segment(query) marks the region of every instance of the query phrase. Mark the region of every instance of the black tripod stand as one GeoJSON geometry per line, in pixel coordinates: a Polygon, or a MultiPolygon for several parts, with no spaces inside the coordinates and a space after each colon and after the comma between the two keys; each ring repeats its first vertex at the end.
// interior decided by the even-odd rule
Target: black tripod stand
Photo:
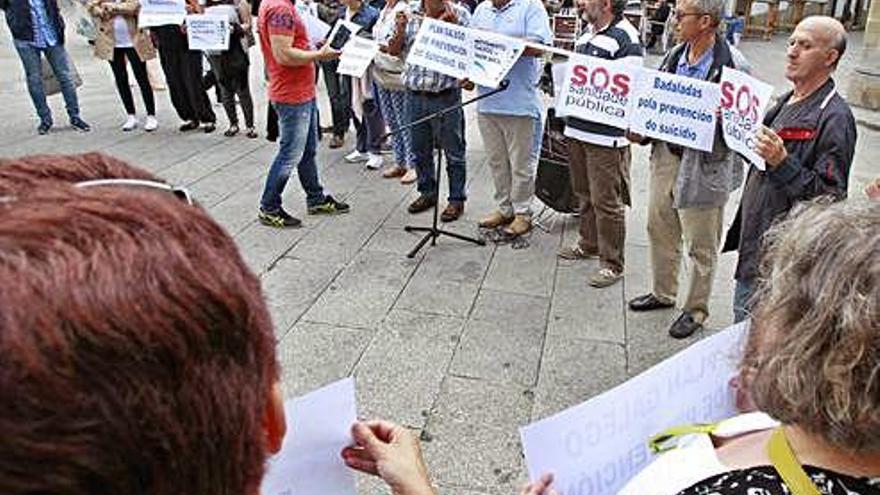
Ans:
{"type": "MultiPolygon", "coordinates": [[[[430,239],[432,246],[436,244],[436,240],[439,236],[444,235],[483,246],[486,240],[473,238],[438,228],[439,193],[441,178],[443,154],[441,143],[435,131],[433,138],[433,144],[437,151],[435,162],[435,187],[432,193],[434,201],[433,212],[433,221],[431,227],[419,226],[404,226],[406,232],[425,232],[424,236],[406,256],[412,259],[430,239]]],[[[508,87],[508,81],[504,80],[499,84],[498,88],[476,97],[446,108],[395,129],[382,136],[381,140],[405,130],[427,122],[436,121],[440,123],[446,114],[503,91],[508,87]]]]}

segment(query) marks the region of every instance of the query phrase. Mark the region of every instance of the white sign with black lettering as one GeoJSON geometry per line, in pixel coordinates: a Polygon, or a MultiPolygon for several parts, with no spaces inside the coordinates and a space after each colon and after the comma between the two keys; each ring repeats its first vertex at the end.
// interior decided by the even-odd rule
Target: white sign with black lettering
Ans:
{"type": "Polygon", "coordinates": [[[362,78],[373,59],[379,51],[379,46],[376,41],[357,36],[352,36],[342,49],[337,72],[339,74],[351,76],[357,78],[362,78]]]}
{"type": "Polygon", "coordinates": [[[736,371],[747,330],[747,324],[739,324],[706,338],[622,384],[577,406],[522,428],[520,432],[530,479],[535,480],[545,472],[553,473],[555,490],[566,495],[613,495],[653,459],[646,443],[650,437],[672,426],[716,421],[735,415],[735,395],[729,384],[736,371]]]}
{"type": "Polygon", "coordinates": [[[142,28],[166,25],[181,25],[186,17],[186,13],[185,0],[141,0],[138,16],[138,26],[142,28]]]}
{"type": "Polygon", "coordinates": [[[463,79],[467,77],[472,55],[472,49],[473,43],[470,37],[470,30],[462,26],[444,22],[426,17],[421,20],[421,25],[406,60],[408,64],[417,65],[457,79],[463,79]]]}
{"type": "Polygon", "coordinates": [[[188,15],[186,18],[186,26],[188,42],[188,46],[190,50],[196,50],[216,52],[228,50],[230,39],[230,26],[228,17],[213,15],[188,15]]]}

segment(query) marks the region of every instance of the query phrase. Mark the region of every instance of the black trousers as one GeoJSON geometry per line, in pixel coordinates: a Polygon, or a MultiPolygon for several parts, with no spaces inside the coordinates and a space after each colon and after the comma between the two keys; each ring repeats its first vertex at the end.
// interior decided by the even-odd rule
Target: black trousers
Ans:
{"type": "Polygon", "coordinates": [[[338,66],[338,60],[333,60],[319,63],[324,72],[324,78],[331,106],[333,134],[337,136],[344,136],[350,125],[351,111],[351,85],[348,77],[339,75],[336,71],[338,66]]]}
{"type": "Polygon", "coordinates": [[[220,55],[210,55],[208,59],[216,78],[217,84],[220,91],[220,99],[222,103],[230,125],[238,126],[238,118],[236,106],[236,95],[241,105],[246,127],[254,128],[254,109],[253,102],[249,87],[248,66],[243,67],[243,72],[235,73],[226,73],[220,55]]]}
{"type": "Polygon", "coordinates": [[[169,47],[163,48],[161,43],[159,49],[160,60],[165,76],[173,106],[182,120],[213,123],[217,120],[206,92],[202,85],[202,52],[198,51],[176,49],[169,47]]]}
{"type": "Polygon", "coordinates": [[[128,59],[140,90],[147,114],[151,116],[155,116],[155,104],[153,92],[149,81],[146,64],[141,60],[133,47],[121,48],[114,48],[113,59],[110,63],[119,95],[128,115],[137,114],[130,86],[125,60],[128,59]]]}

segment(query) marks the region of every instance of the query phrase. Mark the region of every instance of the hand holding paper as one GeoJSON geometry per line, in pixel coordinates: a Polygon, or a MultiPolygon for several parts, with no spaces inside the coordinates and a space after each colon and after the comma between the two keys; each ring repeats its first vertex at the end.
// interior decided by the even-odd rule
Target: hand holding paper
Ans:
{"type": "Polygon", "coordinates": [[[385,421],[356,422],[352,429],[352,435],[356,444],[343,450],[342,455],[347,466],[362,472],[380,477],[390,486],[394,495],[433,495],[434,491],[430,484],[427,468],[424,462],[418,441],[410,431],[399,425],[385,421]]]}
{"type": "Polygon", "coordinates": [[[783,140],[771,129],[763,125],[757,132],[757,143],[755,150],[760,157],[765,161],[770,168],[774,168],[783,162],[787,156],[787,150],[785,149],[783,140]]]}

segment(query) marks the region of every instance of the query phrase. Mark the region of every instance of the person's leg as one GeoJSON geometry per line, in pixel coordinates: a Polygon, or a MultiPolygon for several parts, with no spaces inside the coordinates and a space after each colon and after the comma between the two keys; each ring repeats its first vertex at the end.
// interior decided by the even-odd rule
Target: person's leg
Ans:
{"type": "Polygon", "coordinates": [[[311,124],[311,107],[306,103],[295,105],[291,105],[280,103],[273,103],[279,118],[280,140],[279,150],[270,168],[260,202],[261,209],[265,212],[273,213],[279,211],[283,205],[281,196],[288,181],[292,168],[301,162],[305,151],[309,128],[311,124]]]}
{"type": "Polygon", "coordinates": [[[629,148],[616,148],[591,145],[587,149],[588,163],[587,170],[592,193],[591,198],[594,213],[600,259],[603,267],[610,268],[618,273],[622,272],[624,267],[625,218],[624,188],[627,182],[621,174],[622,162],[629,162],[629,148]]]}
{"type": "MultiPolygon", "coordinates": [[[[400,108],[402,101],[401,92],[385,89],[377,86],[376,91],[380,108],[391,131],[398,129],[401,125],[400,112],[400,108]]],[[[398,132],[390,137],[396,166],[406,166],[406,157],[407,153],[406,144],[403,139],[402,132],[398,132]]]]}
{"type": "MultiPolygon", "coordinates": [[[[436,185],[433,157],[433,130],[431,124],[426,122],[412,127],[412,139],[417,175],[417,190],[423,195],[433,195],[436,185]]],[[[408,116],[410,122],[420,119],[429,113],[428,98],[422,95],[411,94],[408,100],[408,116]]]]}
{"type": "Polygon", "coordinates": [[[334,119],[334,135],[344,136],[348,129],[350,124],[350,120],[353,116],[352,105],[352,84],[351,77],[337,74],[339,90],[337,103],[340,122],[339,120],[337,129],[337,123],[334,119]]]}
{"type": "Polygon", "coordinates": [[[133,73],[140,89],[143,101],[146,109],[147,115],[151,116],[155,116],[155,102],[146,62],[141,60],[134,48],[125,48],[125,54],[132,68],[133,73]]]}
{"type": "Polygon", "coordinates": [[[63,45],[57,45],[45,49],[45,53],[48,61],[51,66],[57,80],[59,81],[67,112],[69,117],[72,121],[80,118],[80,111],[73,74],[71,69],[68,55],[63,45]]]}
{"type": "Polygon", "coordinates": [[[531,208],[535,187],[535,175],[536,171],[532,157],[532,149],[536,127],[534,118],[523,116],[511,116],[504,119],[507,132],[507,145],[510,157],[511,176],[511,190],[510,197],[515,215],[531,217],[531,208]]]}
{"type": "Polygon", "coordinates": [[[273,105],[269,101],[268,104],[266,127],[267,139],[273,142],[278,138],[280,132],[279,127],[279,118],[277,113],[273,105]]]}
{"type": "Polygon", "coordinates": [[[52,120],[51,111],[47,103],[42,80],[41,55],[39,49],[33,47],[26,42],[17,40],[13,40],[23,66],[25,72],[28,91],[35,109],[42,125],[52,126],[52,120]]]}
{"type": "Polygon", "coordinates": [[[316,206],[324,201],[325,197],[322,185],[320,183],[316,162],[317,138],[318,127],[317,118],[316,101],[312,100],[310,104],[310,110],[308,116],[304,116],[304,120],[308,123],[307,134],[301,159],[298,163],[297,170],[300,182],[303,189],[306,193],[306,202],[308,207],[316,206]]]}
{"type": "Polygon", "coordinates": [[[113,73],[117,90],[127,115],[135,115],[136,110],[129,84],[128,74],[125,63],[125,53],[123,48],[114,48],[113,59],[109,62],[113,73]]]}
{"type": "Polygon", "coordinates": [[[653,294],[663,302],[675,302],[678,286],[678,274],[681,261],[681,225],[678,212],[673,206],[673,191],[679,166],[680,159],[670,152],[665,144],[660,143],[653,146],[650,162],[651,166],[649,193],[648,220],[647,227],[650,245],[651,264],[653,275],[653,294]]]}
{"type": "Polygon", "coordinates": [[[245,72],[239,79],[236,93],[241,106],[244,117],[246,127],[250,129],[254,128],[254,108],[253,101],[249,86],[248,74],[245,72]]]}
{"type": "Polygon", "coordinates": [[[752,300],[755,289],[755,279],[736,279],[733,305],[734,323],[738,323],[750,318],[753,304],[752,300]]]}
{"type": "MultiPolygon", "coordinates": [[[[466,165],[465,158],[466,152],[464,119],[463,110],[459,108],[448,113],[442,120],[439,131],[449,183],[448,202],[464,202],[466,198],[466,165]]],[[[457,104],[461,102],[461,95],[460,90],[454,90],[447,96],[436,98],[436,105],[433,111],[437,111],[457,104]]]]}
{"type": "Polygon", "coordinates": [[[696,322],[701,323],[708,317],[708,304],[711,294],[720,246],[723,227],[723,206],[712,208],[689,208],[679,210],[684,241],[689,261],[690,280],[687,295],[683,309],[691,313],[696,322]]]}
{"type": "Polygon", "coordinates": [[[514,210],[510,195],[512,178],[511,173],[511,166],[507,138],[505,131],[505,121],[501,116],[479,113],[477,114],[478,126],[486,154],[486,159],[492,175],[495,191],[494,198],[499,211],[502,216],[509,219],[514,216],[514,210]]]}
{"type": "Polygon", "coordinates": [[[379,103],[374,97],[364,101],[364,121],[366,144],[366,150],[371,153],[377,154],[381,152],[381,143],[379,139],[385,132],[385,121],[382,114],[379,103]]]}
{"type": "Polygon", "coordinates": [[[338,65],[338,61],[334,60],[319,63],[324,72],[324,80],[330,102],[332,124],[334,136],[343,137],[348,127],[347,115],[343,115],[344,106],[340,102],[341,95],[340,76],[335,72],[338,65]]]}
{"type": "Polygon", "coordinates": [[[212,124],[216,122],[216,116],[211,108],[211,104],[206,92],[202,87],[201,80],[203,69],[202,52],[197,51],[187,50],[182,56],[183,63],[181,69],[184,76],[184,87],[188,98],[198,121],[204,123],[212,124]]]}
{"type": "Polygon", "coordinates": [[[588,165],[588,155],[589,149],[588,144],[569,137],[568,142],[570,173],[570,180],[573,192],[577,196],[579,203],[579,233],[578,246],[583,253],[590,255],[598,254],[598,237],[596,223],[596,215],[591,198],[590,183],[587,169],[588,165]]]}
{"type": "Polygon", "coordinates": [[[182,71],[183,55],[187,52],[173,48],[163,48],[160,44],[159,51],[159,56],[172,104],[181,120],[186,121],[197,121],[197,117],[190,103],[184,81],[184,76],[182,71]]]}
{"type": "Polygon", "coordinates": [[[216,84],[219,90],[220,99],[229,122],[230,127],[238,127],[238,122],[237,111],[235,101],[235,95],[231,87],[231,78],[229,74],[223,73],[220,69],[221,61],[219,55],[209,55],[207,58],[214,74],[216,84]]]}

